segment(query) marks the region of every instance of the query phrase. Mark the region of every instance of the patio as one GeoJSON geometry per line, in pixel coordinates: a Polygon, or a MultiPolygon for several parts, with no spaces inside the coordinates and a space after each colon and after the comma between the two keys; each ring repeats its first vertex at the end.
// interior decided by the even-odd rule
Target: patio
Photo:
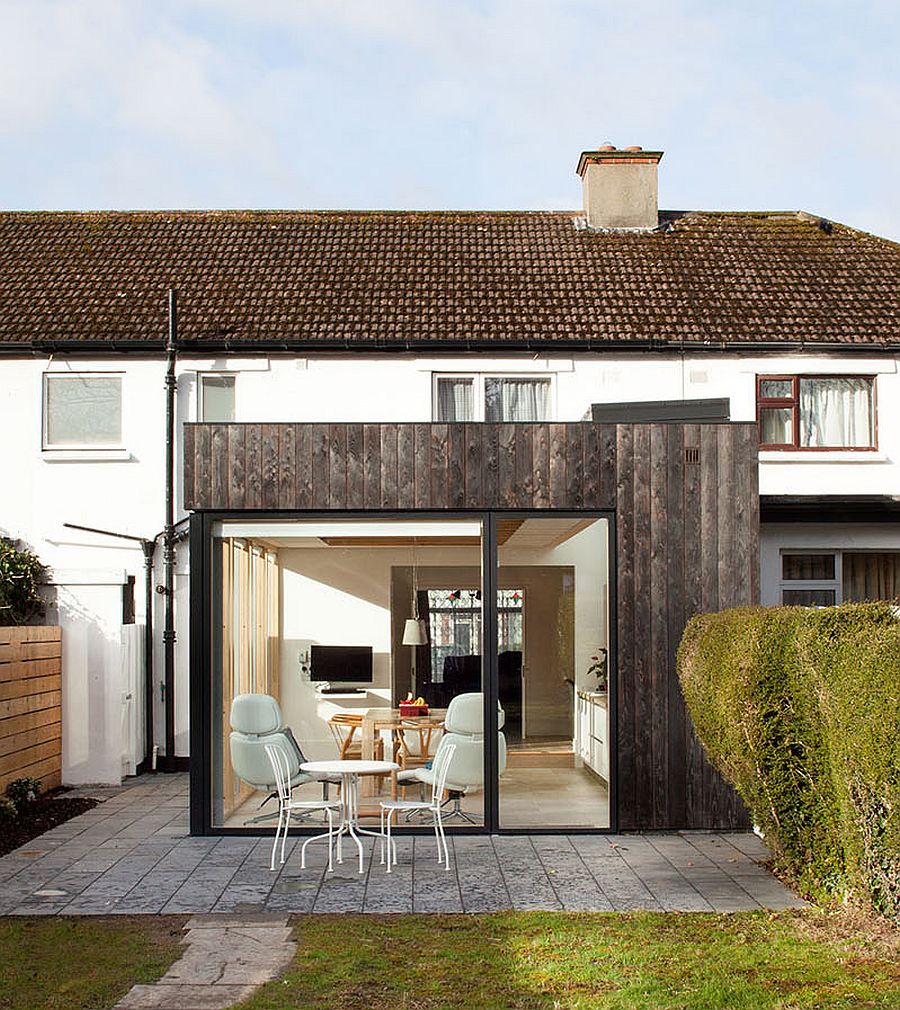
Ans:
{"type": "Polygon", "coordinates": [[[0,859],[0,911],[1,915],[312,912],[484,912],[508,909],[602,911],[644,909],[662,911],[728,911],[800,907],[804,903],[759,864],[769,853],[754,834],[693,832],[644,835],[572,835],[447,837],[451,848],[451,873],[436,864],[433,836],[398,837],[399,862],[392,874],[386,875],[370,840],[362,876],[351,858],[326,875],[324,846],[309,846],[310,865],[302,872],[290,838],[284,866],[269,872],[271,837],[190,837],[187,828],[188,775],[144,776],[116,789],[85,789],[84,793],[104,798],[105,802],[0,859]]]}

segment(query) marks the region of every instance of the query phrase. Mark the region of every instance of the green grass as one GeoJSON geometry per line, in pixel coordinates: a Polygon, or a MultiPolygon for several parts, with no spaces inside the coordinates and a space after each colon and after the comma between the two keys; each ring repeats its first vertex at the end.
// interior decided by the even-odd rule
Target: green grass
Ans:
{"type": "Polygon", "coordinates": [[[112,1006],[135,984],[156,981],[181,954],[182,919],[154,917],[132,918],[17,918],[0,920],[0,1009],[5,1010],[103,1010],[112,1006]]]}
{"type": "Polygon", "coordinates": [[[307,916],[297,923],[298,954],[286,977],[261,988],[243,1007],[254,1010],[334,1010],[462,1010],[595,1010],[855,1010],[900,1007],[900,977],[895,944],[866,937],[860,930],[835,931],[833,918],[817,912],[771,914],[762,912],[726,915],[638,913],[624,914],[501,913],[487,916],[307,916]]]}

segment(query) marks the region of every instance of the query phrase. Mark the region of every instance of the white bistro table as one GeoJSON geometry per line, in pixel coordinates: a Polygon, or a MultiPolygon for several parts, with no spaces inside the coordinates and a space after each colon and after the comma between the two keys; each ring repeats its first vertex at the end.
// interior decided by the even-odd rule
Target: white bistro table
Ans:
{"type": "Polygon", "coordinates": [[[340,825],[336,833],[337,841],[338,861],[341,862],[341,837],[345,834],[349,835],[357,845],[359,861],[359,872],[363,873],[363,848],[359,835],[370,835],[380,839],[384,837],[381,832],[361,828],[359,824],[359,777],[366,775],[379,775],[386,776],[399,769],[399,765],[395,762],[380,760],[339,759],[335,760],[311,761],[301,764],[300,770],[307,773],[323,775],[334,775],[338,773],[341,777],[342,817],[340,825]]]}

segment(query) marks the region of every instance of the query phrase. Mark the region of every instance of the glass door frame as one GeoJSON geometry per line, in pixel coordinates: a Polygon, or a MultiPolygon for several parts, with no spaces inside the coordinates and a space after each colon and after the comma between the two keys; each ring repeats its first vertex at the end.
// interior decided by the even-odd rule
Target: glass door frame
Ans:
{"type": "Polygon", "coordinates": [[[618,829],[617,784],[618,763],[617,758],[617,630],[616,609],[617,585],[615,512],[610,510],[582,510],[548,509],[490,511],[483,514],[483,544],[485,555],[483,563],[484,597],[491,602],[484,612],[483,683],[485,699],[485,833],[510,835],[573,834],[614,834],[618,829]],[[499,546],[497,540],[497,519],[538,519],[542,518],[607,520],[608,627],[609,631],[608,651],[609,777],[609,824],[606,828],[557,825],[538,825],[502,827],[500,815],[500,787],[498,769],[499,652],[497,592],[499,588],[499,546]]]}
{"type": "MultiPolygon", "coordinates": [[[[615,512],[611,510],[411,510],[382,511],[336,510],[331,511],[259,510],[196,511],[190,514],[190,651],[189,660],[190,740],[190,834],[200,836],[249,835],[244,829],[214,826],[212,813],[213,715],[213,665],[215,650],[213,631],[212,541],[215,524],[228,521],[251,522],[397,521],[408,520],[430,521],[463,520],[482,522],[482,600],[489,603],[482,610],[482,689],[484,697],[484,822],[481,827],[447,825],[448,834],[593,834],[616,833],[618,825],[617,794],[617,737],[616,542],[615,512]],[[498,714],[499,698],[497,589],[499,581],[497,519],[551,518],[607,520],[609,655],[609,800],[610,822],[607,828],[557,825],[502,828],[500,821],[498,758],[498,714]]],[[[404,833],[431,833],[430,828],[408,828],[404,833]]]]}

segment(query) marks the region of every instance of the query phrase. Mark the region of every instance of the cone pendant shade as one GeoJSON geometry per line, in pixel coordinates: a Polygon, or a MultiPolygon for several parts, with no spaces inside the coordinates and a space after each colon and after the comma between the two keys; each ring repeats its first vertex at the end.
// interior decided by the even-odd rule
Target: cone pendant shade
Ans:
{"type": "Polygon", "coordinates": [[[405,645],[418,646],[427,644],[427,634],[424,620],[411,618],[405,621],[402,643],[405,645]]]}

